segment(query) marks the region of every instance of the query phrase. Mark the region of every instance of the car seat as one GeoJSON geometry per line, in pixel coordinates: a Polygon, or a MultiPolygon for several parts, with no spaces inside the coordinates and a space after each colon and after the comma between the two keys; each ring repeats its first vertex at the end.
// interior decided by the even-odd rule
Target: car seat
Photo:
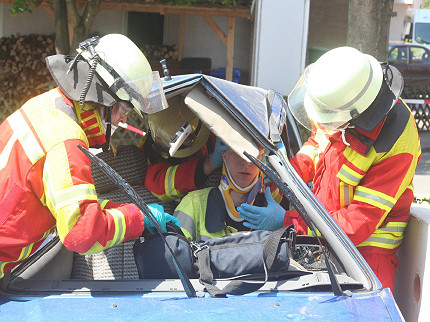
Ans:
{"type": "MultiPolygon", "coordinates": [[[[97,254],[83,255],[76,253],[74,255],[73,266],[71,275],[72,279],[95,280],[126,280],[139,279],[133,253],[133,245],[136,240],[132,240],[105,250],[97,254]]],[[[142,198],[145,203],[158,203],[163,205],[165,212],[173,214],[175,208],[178,203],[172,202],[167,203],[161,201],[155,196],[144,186],[144,182],[146,170],[147,157],[143,150],[134,145],[126,145],[117,147],[117,152],[115,157],[112,151],[102,152],[96,155],[109,165],[127,181],[142,198]]],[[[111,200],[118,203],[127,203],[131,201],[125,193],[114,185],[110,179],[95,165],[91,164],[91,170],[92,174],[99,199],[111,200]]],[[[219,169],[209,176],[204,184],[204,187],[215,186],[219,185],[221,174],[221,170],[219,169]]]]}

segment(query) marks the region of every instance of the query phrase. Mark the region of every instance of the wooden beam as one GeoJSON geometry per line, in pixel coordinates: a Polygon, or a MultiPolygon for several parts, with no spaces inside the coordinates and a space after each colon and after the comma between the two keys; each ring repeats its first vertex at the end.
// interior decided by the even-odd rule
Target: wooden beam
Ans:
{"type": "MultiPolygon", "coordinates": [[[[200,15],[235,17],[240,18],[251,19],[251,9],[247,7],[219,7],[195,5],[183,6],[173,6],[166,4],[156,3],[132,2],[132,0],[129,2],[118,0],[101,0],[100,9],[123,11],[129,11],[146,12],[159,13],[163,15],[168,14],[200,15]]],[[[0,3],[12,3],[17,0],[0,0],[0,3]]],[[[52,5],[49,0],[42,0],[41,3],[45,4],[52,5]]]]}
{"type": "Polygon", "coordinates": [[[235,22],[235,18],[233,17],[228,17],[228,22],[227,41],[226,62],[226,80],[232,81],[233,79],[233,68],[234,46],[234,38],[235,22]]]}
{"type": "Polygon", "coordinates": [[[185,32],[185,26],[186,16],[184,15],[180,15],[179,26],[179,37],[178,42],[179,40],[178,49],[178,60],[181,61],[183,57],[184,51],[185,32]]]}
{"type": "Polygon", "coordinates": [[[105,1],[107,0],[101,2],[100,9],[124,11],[149,12],[163,14],[161,15],[170,14],[199,15],[235,17],[249,19],[251,18],[251,12],[250,8],[244,7],[221,7],[199,6],[172,6],[164,4],[154,3],[146,3],[114,1],[105,1]]]}
{"type": "Polygon", "coordinates": [[[203,17],[211,28],[224,44],[226,47],[227,45],[227,37],[220,27],[218,25],[211,16],[204,15],[203,17]]]}

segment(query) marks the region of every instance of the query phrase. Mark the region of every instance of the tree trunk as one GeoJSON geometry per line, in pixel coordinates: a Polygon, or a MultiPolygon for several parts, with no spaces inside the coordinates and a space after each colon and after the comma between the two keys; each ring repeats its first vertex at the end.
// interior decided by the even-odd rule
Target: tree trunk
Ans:
{"type": "Polygon", "coordinates": [[[70,50],[69,39],[68,24],[67,13],[67,9],[65,0],[53,0],[53,7],[55,18],[55,46],[57,54],[68,54],[70,50]]]}
{"type": "Polygon", "coordinates": [[[390,24],[394,0],[349,0],[348,22],[347,45],[356,48],[362,52],[373,56],[380,61],[387,61],[387,55],[390,24]]]}
{"type": "Polygon", "coordinates": [[[81,16],[79,13],[79,11],[76,5],[76,1],[72,0],[65,0],[67,4],[67,9],[71,19],[73,31],[73,35],[71,44],[70,48],[73,53],[81,42],[88,38],[91,28],[93,24],[99,8],[101,0],[87,0],[85,8],[81,16]]]}

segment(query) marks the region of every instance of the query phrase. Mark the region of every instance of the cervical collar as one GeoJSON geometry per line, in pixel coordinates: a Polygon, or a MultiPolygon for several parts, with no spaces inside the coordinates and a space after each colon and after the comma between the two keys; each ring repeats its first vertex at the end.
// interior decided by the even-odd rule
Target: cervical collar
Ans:
{"type": "Polygon", "coordinates": [[[239,222],[243,221],[235,207],[231,198],[230,191],[233,190],[239,193],[248,194],[248,197],[246,203],[251,204],[253,203],[256,195],[260,190],[262,186],[261,176],[258,174],[250,185],[244,188],[239,187],[234,181],[229,172],[227,165],[224,162],[223,167],[221,180],[218,188],[220,191],[224,201],[227,211],[229,215],[234,221],[239,222]]]}

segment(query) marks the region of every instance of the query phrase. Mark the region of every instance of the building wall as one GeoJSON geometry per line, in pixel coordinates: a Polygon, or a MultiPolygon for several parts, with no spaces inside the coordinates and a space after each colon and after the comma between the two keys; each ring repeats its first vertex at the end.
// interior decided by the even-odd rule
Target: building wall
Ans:
{"type": "Polygon", "coordinates": [[[23,35],[30,34],[37,34],[48,35],[54,33],[54,21],[43,8],[40,7],[32,8],[32,13],[22,13],[11,15],[9,11],[13,5],[9,3],[0,4],[4,8],[0,13],[0,37],[8,37],[19,33],[23,35]]]}
{"type": "MultiPolygon", "coordinates": [[[[198,16],[186,16],[186,34],[184,48],[184,57],[211,57],[213,68],[226,67],[226,47],[202,17],[198,16]]],[[[0,37],[6,36],[10,36],[17,33],[24,34],[36,33],[37,34],[54,34],[54,21],[43,8],[39,7],[32,9],[33,13],[24,13],[13,16],[9,15],[10,4],[0,4],[0,37]]],[[[249,77],[251,54],[251,24],[250,20],[242,18],[235,18],[235,27],[234,68],[238,68],[241,73],[241,82],[249,82],[249,77]]],[[[122,12],[102,10],[96,17],[92,30],[102,35],[110,33],[127,33],[127,12],[122,12]]],[[[165,20],[164,43],[168,45],[178,44],[179,15],[166,15],[165,20]]],[[[227,33],[227,17],[213,17],[222,30],[227,33]]]]}
{"type": "MultiPolygon", "coordinates": [[[[8,37],[19,33],[23,35],[28,34],[40,34],[45,35],[54,34],[55,30],[54,21],[42,7],[38,7],[32,8],[32,13],[22,13],[11,15],[9,11],[12,7],[12,4],[6,3],[4,4],[0,4],[0,8],[3,7],[3,10],[0,9],[0,37],[8,37]]],[[[102,34],[115,33],[126,33],[126,13],[114,11],[103,10],[98,13],[91,31],[102,34]]]]}
{"type": "Polygon", "coordinates": [[[393,10],[393,15],[391,19],[389,37],[389,41],[402,41],[404,38],[404,22],[405,14],[408,8],[408,4],[402,3],[394,3],[393,10]]]}
{"type": "Polygon", "coordinates": [[[347,40],[348,16],[348,12],[349,2],[344,0],[311,0],[310,6],[308,40],[308,48],[317,50],[322,49],[326,50],[345,45],[347,40]]]}
{"type": "Polygon", "coordinates": [[[254,10],[253,50],[251,85],[273,89],[285,96],[289,94],[291,90],[303,71],[305,64],[307,36],[309,5],[309,0],[286,0],[282,1],[272,0],[257,0],[254,10]]]}
{"type": "MultiPolygon", "coordinates": [[[[186,16],[185,29],[184,52],[184,57],[208,57],[212,59],[212,68],[226,68],[226,47],[202,17],[190,15],[186,16]]],[[[251,45],[251,24],[250,20],[242,18],[235,18],[235,37],[233,67],[238,68],[241,72],[241,82],[245,81],[249,78],[251,45]]],[[[165,15],[165,37],[164,41],[166,45],[178,44],[179,15],[165,15]]],[[[225,34],[227,34],[227,17],[212,17],[225,34]]]]}

